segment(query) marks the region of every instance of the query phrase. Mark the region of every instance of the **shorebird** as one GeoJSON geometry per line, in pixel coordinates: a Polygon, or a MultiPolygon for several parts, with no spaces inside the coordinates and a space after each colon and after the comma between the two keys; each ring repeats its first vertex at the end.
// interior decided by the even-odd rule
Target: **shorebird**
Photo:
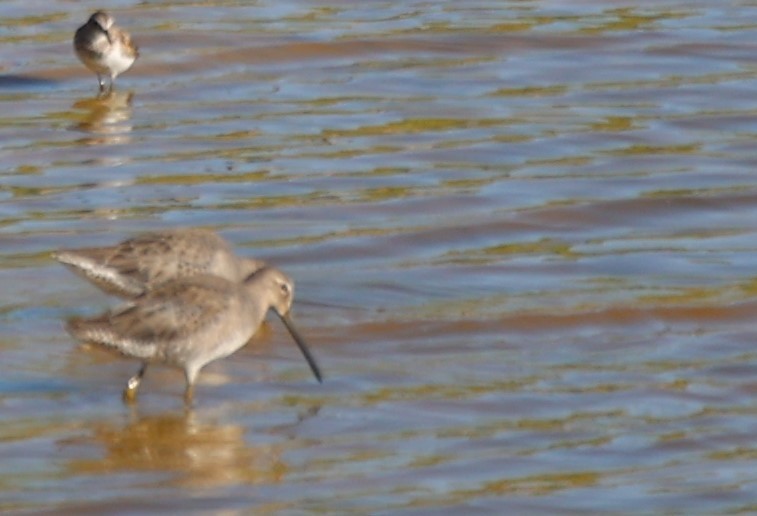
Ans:
{"type": "Polygon", "coordinates": [[[124,30],[114,25],[114,18],[107,12],[100,10],[92,14],[86,23],[77,30],[74,37],[74,48],[77,55],[85,66],[97,74],[100,92],[105,92],[105,84],[102,76],[107,74],[110,78],[109,90],[112,90],[116,77],[128,70],[139,56],[138,47],[133,43],[129,34],[124,30]]]}
{"type": "Polygon", "coordinates": [[[236,256],[230,244],[215,232],[208,230],[187,228],[162,231],[142,234],[113,246],[63,250],[53,254],[54,258],[107,293],[124,298],[135,298],[171,279],[184,278],[203,273],[212,274],[236,282],[241,282],[253,272],[265,266],[264,261],[236,256]]]}
{"type": "Polygon", "coordinates": [[[92,318],[70,318],[65,328],[77,340],[98,345],[142,361],[141,369],[128,380],[123,399],[130,402],[135,400],[138,388],[149,363],[161,363],[182,369],[186,378],[185,401],[191,403],[194,385],[199,372],[206,364],[234,353],[250,339],[262,323],[269,309],[273,309],[287,328],[302,352],[317,380],[322,383],[321,371],[289,315],[294,293],[294,282],[281,271],[272,267],[265,267],[253,273],[242,282],[235,282],[211,275],[202,275],[170,281],[121,307],[92,318]]]}

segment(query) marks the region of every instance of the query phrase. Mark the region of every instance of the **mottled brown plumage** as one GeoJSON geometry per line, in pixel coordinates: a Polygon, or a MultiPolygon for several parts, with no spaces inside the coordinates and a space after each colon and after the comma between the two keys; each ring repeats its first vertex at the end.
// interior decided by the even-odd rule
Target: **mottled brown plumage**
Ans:
{"type": "Polygon", "coordinates": [[[124,298],[134,298],[171,279],[184,278],[200,274],[213,274],[229,280],[239,282],[265,265],[263,261],[236,256],[230,244],[214,232],[202,229],[175,229],[139,235],[113,246],[64,250],[56,253],[52,256],[77,274],[106,292],[124,298]]]}
{"type": "Polygon", "coordinates": [[[127,400],[133,400],[148,363],[161,363],[182,369],[186,379],[185,399],[191,400],[194,383],[201,368],[208,363],[231,354],[243,346],[259,328],[268,310],[272,308],[280,317],[300,348],[317,379],[321,381],[321,373],[305,342],[295,328],[289,316],[294,293],[294,284],[284,273],[273,267],[266,267],[257,271],[240,283],[207,274],[169,281],[122,306],[94,318],[71,318],[65,328],[76,339],[117,351],[126,356],[141,360],[143,364],[139,372],[129,380],[124,394],[127,400]]]}
{"type": "Polygon", "coordinates": [[[85,66],[97,74],[100,92],[106,91],[102,75],[110,76],[109,90],[112,90],[116,77],[128,70],[139,56],[138,47],[133,43],[129,34],[114,24],[114,18],[108,13],[104,11],[97,11],[91,15],[87,22],[76,31],[74,38],[74,47],[76,54],[85,66]]]}

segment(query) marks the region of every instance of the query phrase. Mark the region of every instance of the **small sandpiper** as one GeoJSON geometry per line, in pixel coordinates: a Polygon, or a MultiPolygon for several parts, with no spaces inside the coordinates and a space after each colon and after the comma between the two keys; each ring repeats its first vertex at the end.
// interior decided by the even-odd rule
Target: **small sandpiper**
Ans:
{"type": "Polygon", "coordinates": [[[129,380],[123,396],[126,401],[135,401],[138,387],[149,363],[163,363],[183,370],[186,380],[185,401],[191,403],[194,383],[202,367],[215,360],[228,356],[244,346],[261,325],[269,309],[273,309],[287,328],[302,352],[317,380],[322,381],[321,371],[303,339],[295,328],[289,314],[294,294],[294,285],[291,279],[278,269],[264,266],[241,282],[233,282],[217,276],[207,274],[169,281],[126,304],[96,317],[69,319],[66,330],[77,340],[98,345],[142,361],[142,368],[129,380]]]}
{"type": "Polygon", "coordinates": [[[88,21],[77,30],[74,39],[74,48],[77,55],[85,66],[97,74],[100,92],[105,92],[105,84],[102,75],[108,75],[110,79],[109,91],[113,89],[115,78],[129,69],[133,64],[139,55],[138,47],[133,43],[129,34],[125,31],[114,25],[114,18],[105,11],[100,10],[91,15],[88,21]]]}
{"type": "Polygon", "coordinates": [[[211,274],[236,282],[240,282],[267,264],[261,260],[237,256],[229,243],[218,234],[210,230],[198,228],[179,228],[141,234],[113,246],[60,250],[52,256],[78,275],[89,281],[105,292],[123,298],[131,299],[142,295],[167,281],[202,274],[211,274]]]}

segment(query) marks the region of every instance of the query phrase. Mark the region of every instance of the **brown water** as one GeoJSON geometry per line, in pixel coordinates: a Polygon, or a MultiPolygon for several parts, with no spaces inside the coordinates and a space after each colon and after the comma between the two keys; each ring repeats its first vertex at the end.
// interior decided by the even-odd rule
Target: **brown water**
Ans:
{"type": "Polygon", "coordinates": [[[757,301],[757,13],[751,1],[408,1],[110,2],[118,22],[129,28],[144,54],[109,98],[96,100],[96,79],[73,56],[70,37],[92,8],[74,3],[8,1],[0,5],[0,358],[0,510],[25,512],[392,513],[737,513],[757,510],[757,353],[755,349],[757,301]],[[158,366],[148,371],[137,407],[123,406],[119,393],[138,364],[75,345],[61,327],[65,316],[99,312],[114,302],[49,259],[52,249],[113,243],[141,231],[176,226],[215,227],[244,253],[276,262],[298,281],[295,317],[323,366],[327,381],[318,386],[283,328],[273,319],[246,349],[203,370],[191,412],[182,407],[183,376],[158,366]]]}

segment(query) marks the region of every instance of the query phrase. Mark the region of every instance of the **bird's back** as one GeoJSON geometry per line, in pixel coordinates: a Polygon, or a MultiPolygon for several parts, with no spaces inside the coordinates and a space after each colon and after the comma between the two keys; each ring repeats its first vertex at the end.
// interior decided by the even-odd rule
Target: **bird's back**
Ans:
{"type": "Polygon", "coordinates": [[[239,284],[213,275],[201,275],[190,278],[172,280],[117,309],[97,317],[86,319],[72,318],[67,325],[68,331],[78,340],[95,343],[135,358],[164,362],[182,367],[187,363],[197,360],[203,364],[231,353],[240,347],[252,336],[262,317],[248,311],[250,307],[239,284]]]}
{"type": "Polygon", "coordinates": [[[127,298],[132,298],[153,289],[169,280],[204,274],[213,274],[232,281],[239,281],[255,270],[265,265],[262,261],[237,257],[228,242],[212,231],[193,229],[180,229],[139,235],[114,246],[77,249],[55,253],[54,257],[75,272],[108,293],[127,298]]]}

